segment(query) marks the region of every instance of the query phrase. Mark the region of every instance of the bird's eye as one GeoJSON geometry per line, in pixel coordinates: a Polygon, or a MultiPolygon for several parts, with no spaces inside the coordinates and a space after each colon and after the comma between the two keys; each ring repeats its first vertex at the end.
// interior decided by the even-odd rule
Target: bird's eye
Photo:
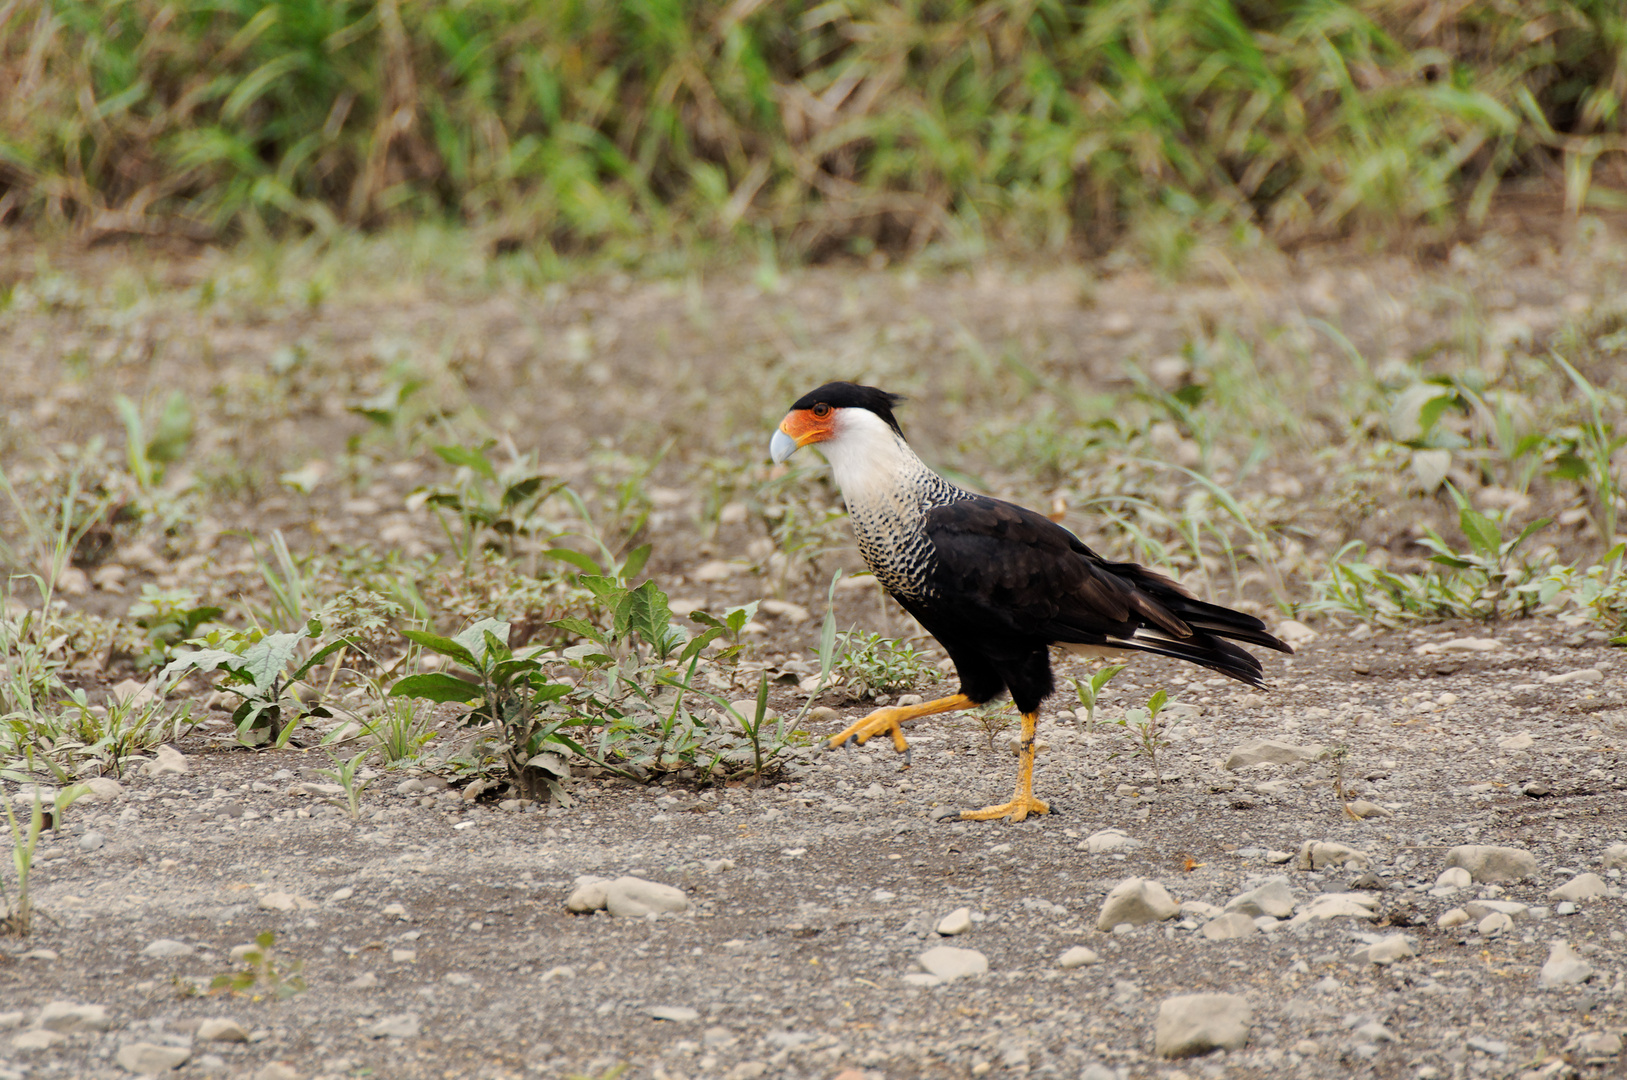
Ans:
{"type": "Polygon", "coordinates": [[[811,411],[816,418],[823,419],[829,416],[832,410],[829,404],[821,402],[816,404],[812,407],[811,411]]]}

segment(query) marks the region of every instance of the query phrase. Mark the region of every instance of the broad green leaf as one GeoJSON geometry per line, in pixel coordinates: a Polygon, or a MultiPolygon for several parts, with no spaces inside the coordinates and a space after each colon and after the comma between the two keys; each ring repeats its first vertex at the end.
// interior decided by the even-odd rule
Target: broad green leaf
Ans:
{"type": "Polygon", "coordinates": [[[584,574],[595,575],[599,573],[600,568],[596,562],[588,556],[567,548],[556,548],[546,550],[543,555],[564,562],[574,567],[584,574]]]}
{"type": "Polygon", "coordinates": [[[571,617],[551,621],[549,625],[567,632],[575,636],[589,639],[602,645],[606,644],[602,631],[596,626],[582,619],[571,617]]]}
{"type": "Polygon", "coordinates": [[[160,673],[161,678],[190,671],[206,672],[216,670],[223,670],[246,681],[252,678],[245,670],[245,657],[237,653],[215,649],[180,652],[160,673]]]}
{"type": "Polygon", "coordinates": [[[355,645],[350,639],[340,638],[323,646],[317,650],[292,673],[291,680],[302,679],[307,672],[327,658],[341,649],[355,645]]]}
{"type": "MultiPolygon", "coordinates": [[[[491,663],[486,635],[493,634],[499,642],[506,643],[509,635],[509,624],[505,621],[489,618],[478,621],[455,636],[453,640],[472,655],[480,658],[479,668],[483,670],[491,663]]],[[[502,647],[506,652],[506,644],[502,647]]]]}
{"type": "Polygon", "coordinates": [[[621,574],[624,579],[635,577],[643,570],[651,554],[652,548],[650,544],[644,544],[634,549],[627,557],[622,565],[621,574]]]}
{"type": "Polygon", "coordinates": [[[1484,515],[1470,508],[1465,508],[1460,511],[1460,526],[1475,551],[1488,557],[1494,558],[1498,555],[1501,542],[1501,538],[1494,523],[1484,515]]]}
{"type": "Polygon", "coordinates": [[[466,467],[494,483],[498,482],[494,469],[486,455],[479,450],[458,446],[435,446],[433,451],[449,465],[466,467]]]}
{"type": "Polygon", "coordinates": [[[653,580],[647,580],[628,595],[629,607],[628,623],[631,631],[652,648],[664,659],[667,646],[671,639],[671,615],[667,596],[658,588],[653,580]]]}
{"type": "Polygon", "coordinates": [[[263,692],[272,687],[296,653],[301,642],[308,638],[304,630],[296,632],[281,632],[268,635],[259,642],[249,647],[243,654],[243,673],[248,676],[257,691],[263,692]]]}
{"type": "Polygon", "coordinates": [[[481,666],[466,646],[457,641],[427,632],[414,630],[404,630],[403,635],[411,641],[434,652],[448,657],[470,669],[478,671],[481,666]]]}
{"type": "Polygon", "coordinates": [[[482,697],[480,686],[445,673],[433,672],[406,676],[391,687],[388,696],[420,698],[441,703],[465,703],[482,697]]]}
{"type": "Polygon", "coordinates": [[[545,479],[541,476],[533,476],[510,485],[505,490],[502,496],[501,503],[504,508],[509,508],[521,502],[535,494],[541,487],[545,479]]]}

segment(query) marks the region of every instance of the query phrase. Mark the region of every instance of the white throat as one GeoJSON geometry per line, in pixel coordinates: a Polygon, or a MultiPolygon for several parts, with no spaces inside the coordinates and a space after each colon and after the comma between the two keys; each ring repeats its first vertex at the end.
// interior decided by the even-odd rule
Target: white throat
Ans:
{"type": "Polygon", "coordinates": [[[911,481],[930,470],[899,435],[880,417],[866,409],[850,408],[841,412],[834,437],[818,444],[831,466],[834,478],[851,510],[895,502],[911,481]]]}

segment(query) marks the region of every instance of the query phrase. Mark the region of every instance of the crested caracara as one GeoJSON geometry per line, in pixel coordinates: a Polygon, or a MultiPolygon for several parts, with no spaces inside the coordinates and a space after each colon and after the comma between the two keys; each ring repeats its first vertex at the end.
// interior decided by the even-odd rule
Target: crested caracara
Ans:
{"type": "Polygon", "coordinates": [[[958,694],[919,704],[878,709],[829,739],[831,748],[886,732],[900,753],[909,748],[899,725],[919,717],[971,708],[1009,692],[1023,719],[1016,790],[1011,801],[961,815],[970,821],[1010,816],[1014,822],[1050,808],[1031,793],[1038,705],[1054,691],[1049,649],[1053,644],[1088,656],[1138,650],[1186,660],[1255,686],[1263,685],[1261,663],[1233,640],[1292,653],[1254,617],[1192,598],[1173,580],[1131,563],[1105,562],[1070,532],[1037,512],[961,489],[931,470],[908,446],[892,410],[901,398],[875,388],[835,381],[797,400],[772,438],[771,457],[778,464],[804,445],[819,444],[843,495],[861,553],[879,582],[946,650],[962,683],[958,694]]]}

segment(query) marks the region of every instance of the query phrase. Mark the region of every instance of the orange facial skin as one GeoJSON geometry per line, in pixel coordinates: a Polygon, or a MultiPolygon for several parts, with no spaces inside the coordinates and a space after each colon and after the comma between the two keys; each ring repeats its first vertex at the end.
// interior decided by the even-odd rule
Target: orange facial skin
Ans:
{"type": "Polygon", "coordinates": [[[786,415],[779,426],[779,430],[794,441],[798,448],[833,438],[837,410],[821,402],[809,409],[794,410],[786,415]]]}

